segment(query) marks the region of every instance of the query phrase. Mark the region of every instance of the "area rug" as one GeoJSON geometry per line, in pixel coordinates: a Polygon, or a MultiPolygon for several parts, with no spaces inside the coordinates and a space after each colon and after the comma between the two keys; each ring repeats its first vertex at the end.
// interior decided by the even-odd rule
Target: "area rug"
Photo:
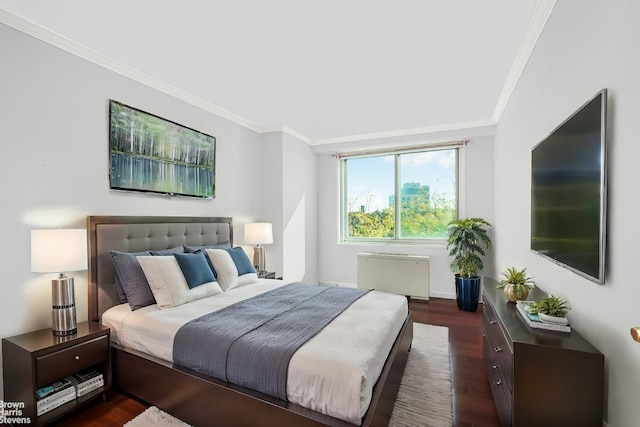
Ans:
{"type": "Polygon", "coordinates": [[[124,427],[148,427],[152,426],[157,427],[191,427],[190,425],[179,420],[154,406],[153,405],[131,420],[124,424],[124,427]]]}
{"type": "Polygon", "coordinates": [[[414,338],[396,402],[390,422],[390,426],[397,427],[449,427],[453,425],[452,388],[449,349],[449,330],[445,327],[414,323],[414,338]]]}
{"type": "MultiPolygon", "coordinates": [[[[414,323],[414,338],[397,399],[389,425],[393,427],[449,427],[453,425],[452,404],[452,391],[449,353],[448,328],[444,327],[414,323]]],[[[125,427],[190,427],[189,425],[152,406],[123,426],[125,427]]]]}

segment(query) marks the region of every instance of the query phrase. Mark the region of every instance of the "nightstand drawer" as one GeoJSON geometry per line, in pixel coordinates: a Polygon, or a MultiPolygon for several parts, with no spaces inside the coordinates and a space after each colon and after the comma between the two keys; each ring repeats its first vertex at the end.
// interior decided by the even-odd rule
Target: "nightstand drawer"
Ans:
{"type": "Polygon", "coordinates": [[[103,336],[35,359],[35,365],[37,382],[36,386],[39,387],[50,383],[56,380],[72,374],[89,367],[108,360],[109,355],[108,352],[109,345],[107,336],[103,336]]]}

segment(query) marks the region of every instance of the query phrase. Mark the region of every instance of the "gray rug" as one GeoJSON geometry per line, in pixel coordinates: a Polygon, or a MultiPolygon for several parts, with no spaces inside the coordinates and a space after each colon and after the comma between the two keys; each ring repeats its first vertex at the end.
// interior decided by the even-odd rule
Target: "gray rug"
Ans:
{"type": "MultiPolygon", "coordinates": [[[[391,427],[449,427],[453,425],[452,404],[452,389],[449,356],[448,328],[444,327],[414,323],[414,337],[412,347],[390,423],[391,427]]],[[[188,425],[155,407],[151,407],[124,425],[126,427],[191,427],[188,425]]]]}
{"type": "Polygon", "coordinates": [[[452,404],[452,386],[449,356],[449,329],[445,327],[414,323],[414,337],[412,347],[401,383],[400,389],[390,422],[390,426],[397,427],[448,427],[453,425],[452,404]]]}
{"type": "Polygon", "coordinates": [[[191,427],[190,425],[179,420],[154,406],[151,406],[133,419],[124,424],[124,427],[191,427]]]}

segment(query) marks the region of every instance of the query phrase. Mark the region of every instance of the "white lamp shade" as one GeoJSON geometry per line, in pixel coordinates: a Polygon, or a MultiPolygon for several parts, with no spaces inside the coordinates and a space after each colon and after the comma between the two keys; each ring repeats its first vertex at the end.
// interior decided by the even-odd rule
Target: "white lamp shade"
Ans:
{"type": "Polygon", "coordinates": [[[61,273],[65,272],[87,270],[87,238],[85,229],[53,229],[51,230],[31,230],[31,271],[41,273],[61,273]]]}
{"type": "Polygon", "coordinates": [[[273,242],[272,223],[253,223],[245,224],[244,229],[244,240],[245,244],[258,244],[256,245],[265,244],[272,244],[273,242]]]}

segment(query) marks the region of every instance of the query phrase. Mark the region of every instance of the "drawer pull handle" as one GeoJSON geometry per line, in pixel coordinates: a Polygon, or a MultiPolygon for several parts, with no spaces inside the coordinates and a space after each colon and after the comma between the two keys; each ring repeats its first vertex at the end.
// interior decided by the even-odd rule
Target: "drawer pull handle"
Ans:
{"type": "Polygon", "coordinates": [[[496,385],[501,385],[502,383],[503,382],[499,379],[500,380],[494,381],[495,386],[496,385]]]}
{"type": "Polygon", "coordinates": [[[499,347],[495,347],[494,350],[496,353],[504,351],[499,347]]]}
{"type": "Polygon", "coordinates": [[[492,324],[496,324],[498,322],[495,320],[493,320],[488,323],[492,324]]]}
{"type": "Polygon", "coordinates": [[[73,358],[77,361],[78,360],[80,360],[80,356],[78,355],[77,355],[73,358]]]}

